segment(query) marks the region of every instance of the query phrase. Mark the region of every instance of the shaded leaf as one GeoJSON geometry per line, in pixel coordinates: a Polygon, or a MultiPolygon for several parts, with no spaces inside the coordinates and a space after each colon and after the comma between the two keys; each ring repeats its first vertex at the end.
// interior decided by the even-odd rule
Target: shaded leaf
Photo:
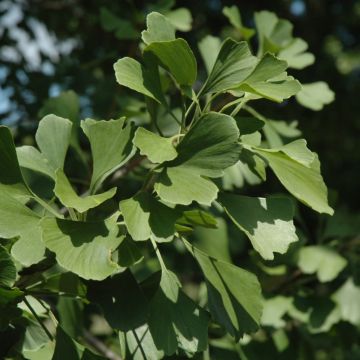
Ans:
{"type": "Polygon", "coordinates": [[[149,328],[157,349],[162,350],[167,355],[171,355],[175,353],[179,346],[188,353],[193,353],[205,350],[207,346],[208,328],[208,317],[206,311],[199,307],[181,291],[178,280],[175,274],[163,268],[161,278],[160,287],[151,301],[150,305],[149,328]]]}
{"type": "Polygon", "coordinates": [[[21,198],[30,196],[30,191],[25,182],[19,166],[18,158],[17,157],[14,142],[9,128],[4,126],[0,126],[0,189],[15,196],[21,198]]]}
{"type": "Polygon", "coordinates": [[[256,276],[247,271],[228,263],[209,256],[205,253],[195,248],[187,242],[185,242],[186,246],[198,262],[205,276],[208,293],[208,304],[211,314],[218,323],[225,327],[228,332],[238,340],[244,333],[253,332],[257,330],[260,320],[262,309],[262,305],[261,288],[256,276]]]}
{"type": "Polygon", "coordinates": [[[195,57],[187,42],[183,39],[170,40],[172,41],[151,42],[143,51],[152,53],[157,59],[160,65],[170,72],[180,86],[192,86],[196,79],[197,75],[197,65],[195,57]]]}
{"type": "Polygon", "coordinates": [[[171,240],[175,232],[175,223],[180,215],[177,211],[156,200],[151,194],[144,192],[142,192],[129,199],[124,200],[120,202],[120,209],[124,218],[126,226],[130,235],[134,240],[141,241],[149,239],[153,235],[156,240],[162,241],[171,240]]]}
{"type": "Polygon", "coordinates": [[[257,62],[257,58],[252,55],[248,46],[247,42],[243,41],[241,42],[237,42],[229,38],[224,41],[211,72],[203,88],[202,94],[221,92],[231,89],[236,88],[243,80],[249,76],[257,62]]]}
{"type": "Polygon", "coordinates": [[[153,99],[159,103],[163,103],[163,96],[160,82],[158,72],[152,67],[146,67],[141,64],[137,61],[129,57],[125,57],[120,59],[114,64],[114,68],[116,79],[119,84],[129,88],[153,99]]]}
{"type": "Polygon", "coordinates": [[[90,283],[88,295],[91,301],[99,304],[104,314],[105,318],[111,327],[126,332],[135,329],[142,325],[146,322],[148,310],[148,302],[141,288],[132,274],[128,269],[126,271],[105,280],[100,283],[90,283]]]}
{"type": "Polygon", "coordinates": [[[15,265],[12,260],[10,255],[7,251],[3,246],[0,246],[0,286],[11,287],[12,287],[15,282],[17,273],[15,265]]]}

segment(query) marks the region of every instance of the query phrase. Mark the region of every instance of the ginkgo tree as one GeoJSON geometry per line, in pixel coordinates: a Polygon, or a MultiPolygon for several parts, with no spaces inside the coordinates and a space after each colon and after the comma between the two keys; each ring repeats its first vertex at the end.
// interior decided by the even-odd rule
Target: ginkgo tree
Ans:
{"type": "MultiPolygon", "coordinates": [[[[198,45],[208,74],[203,82],[198,75],[199,62],[187,41],[177,35],[173,20],[155,11],[147,15],[147,29],[141,33],[140,58],[122,57],[113,66],[118,84],[141,95],[150,120],[146,124],[124,117],[108,120],[84,119],[80,123],[51,113],[41,119],[35,137],[36,144],[16,147],[9,127],[0,126],[0,236],[3,240],[0,249],[0,332],[17,331],[18,339],[8,352],[13,356],[29,359],[97,359],[103,358],[158,359],[174,355],[192,357],[199,353],[209,354],[209,329],[221,330],[237,343],[244,335],[256,332],[261,324],[264,301],[257,276],[248,269],[235,265],[222,251],[207,251],[210,245],[198,246],[193,240],[193,231],[204,231],[210,239],[211,233],[218,234],[226,222],[232,222],[264,260],[273,260],[275,253],[284,254],[299,238],[294,224],[295,202],[299,201],[317,212],[332,215],[317,154],[310,150],[295,125],[268,118],[254,109],[252,104],[260,100],[281,103],[293,97],[302,105],[317,111],[332,100],[333,94],[324,82],[302,84],[287,72],[310,65],[315,60],[303,39],[293,37],[291,24],[266,11],[255,14],[255,29],[244,28],[238,8],[224,8],[224,13],[243,40],[223,39],[207,35],[198,45]],[[68,314],[90,304],[96,307],[118,338],[114,354],[90,340],[87,330],[76,331],[76,320],[69,326],[68,314]],[[190,256],[202,272],[204,300],[200,302],[182,286],[183,279],[167,263],[167,248],[176,246],[184,257],[190,256]],[[253,184],[265,181],[270,170],[290,195],[249,196],[240,189],[244,181],[253,184]],[[74,157],[89,169],[86,188],[80,187],[69,175],[68,157],[74,157]],[[50,198],[41,197],[31,180],[31,173],[45,178],[50,187],[50,198]],[[136,175],[141,184],[125,192],[115,181],[127,177],[131,183],[131,174],[138,168],[142,169],[136,175]],[[251,48],[251,41],[256,35],[258,39],[257,54],[251,48]]],[[[327,250],[337,262],[336,273],[346,266],[337,254],[323,247],[304,247],[298,265],[308,273],[319,272],[320,280],[327,281],[334,277],[312,262],[312,257],[321,258],[327,250]]],[[[267,307],[264,324],[269,316],[267,307]]]]}

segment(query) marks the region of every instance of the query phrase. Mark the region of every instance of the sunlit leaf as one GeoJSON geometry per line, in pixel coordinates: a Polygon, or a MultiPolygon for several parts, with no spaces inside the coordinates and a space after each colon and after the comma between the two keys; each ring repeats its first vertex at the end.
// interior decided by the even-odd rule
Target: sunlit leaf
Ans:
{"type": "Polygon", "coordinates": [[[258,198],[227,194],[221,194],[220,201],[229,216],[239,229],[243,231],[249,238],[255,250],[259,252],[262,257],[267,260],[272,260],[274,257],[274,252],[284,254],[287,250],[290,244],[298,240],[293,222],[294,210],[293,205],[290,199],[283,197],[276,197],[258,198]]]}
{"type": "Polygon", "coordinates": [[[42,238],[47,248],[56,254],[56,258],[59,264],[66,269],[75,273],[85,279],[102,280],[117,270],[118,266],[111,258],[112,253],[124,239],[124,235],[119,234],[119,229],[116,223],[116,218],[112,217],[104,222],[79,222],[68,220],[44,218],[41,222],[42,234],[42,238]]]}
{"type": "Polygon", "coordinates": [[[148,14],[146,19],[147,25],[147,30],[142,31],[141,36],[142,34],[142,40],[147,44],[154,42],[175,40],[175,29],[167,17],[157,12],[152,12],[148,14]]]}
{"type": "Polygon", "coordinates": [[[302,88],[300,92],[296,96],[297,101],[303,106],[315,111],[321,110],[325,105],[329,104],[334,101],[335,95],[333,91],[329,87],[327,83],[320,81],[316,82],[307,84],[302,84],[302,88]]]}
{"type": "Polygon", "coordinates": [[[88,119],[82,121],[81,126],[84,132],[88,138],[90,143],[93,161],[93,171],[90,188],[91,188],[93,193],[105,178],[124,164],[133,156],[134,152],[132,141],[133,133],[134,133],[133,124],[129,122],[125,122],[125,118],[121,118],[117,120],[99,121],[88,119]]]}
{"type": "Polygon", "coordinates": [[[177,156],[177,152],[175,148],[172,143],[172,139],[162,137],[141,127],[137,129],[133,142],[136,147],[140,149],[140,154],[146,155],[151,162],[156,163],[161,163],[172,160],[177,156]]]}

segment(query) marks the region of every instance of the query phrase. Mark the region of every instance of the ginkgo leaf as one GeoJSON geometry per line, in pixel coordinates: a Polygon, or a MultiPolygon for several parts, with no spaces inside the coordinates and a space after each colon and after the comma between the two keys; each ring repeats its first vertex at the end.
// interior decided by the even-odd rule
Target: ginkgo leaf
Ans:
{"type": "Polygon", "coordinates": [[[157,201],[151,194],[144,192],[142,192],[129,199],[124,200],[120,202],[120,209],[124,218],[126,226],[132,238],[137,241],[149,240],[150,236],[154,236],[157,241],[170,241],[175,233],[175,222],[180,216],[179,212],[157,201]]]}
{"type": "Polygon", "coordinates": [[[267,52],[261,59],[247,78],[243,80],[237,89],[264,97],[274,101],[280,102],[299,92],[301,90],[301,86],[299,82],[290,76],[287,76],[285,71],[287,67],[286,61],[280,60],[267,52]]]}
{"type": "Polygon", "coordinates": [[[286,47],[279,51],[277,55],[280,59],[285,60],[290,68],[298,69],[302,69],[314,63],[315,59],[314,54],[305,51],[308,49],[308,45],[303,39],[299,38],[294,38],[286,47]]]}
{"type": "Polygon", "coordinates": [[[150,303],[149,327],[152,337],[157,349],[162,350],[167,355],[171,355],[175,353],[179,347],[185,350],[189,353],[193,353],[206,350],[207,344],[208,323],[209,319],[206,311],[199,307],[180,290],[179,282],[175,274],[164,268],[163,267],[159,290],[155,294],[150,303]]]}
{"type": "Polygon", "coordinates": [[[145,48],[144,52],[153,54],[157,59],[160,65],[170,72],[180,86],[192,86],[196,79],[197,75],[197,65],[195,57],[187,42],[183,39],[179,38],[174,40],[168,41],[152,42],[145,48]]]}
{"type": "Polygon", "coordinates": [[[90,188],[92,193],[94,193],[104,180],[105,178],[124,164],[134,155],[134,148],[132,143],[132,139],[134,132],[133,124],[125,121],[125,118],[121,118],[117,120],[99,121],[88,119],[81,122],[81,127],[88,138],[90,143],[93,161],[93,171],[90,188]]]}
{"type": "Polygon", "coordinates": [[[142,40],[147,44],[154,42],[175,40],[175,29],[167,17],[157,12],[152,12],[147,15],[146,21],[147,25],[147,30],[142,31],[141,36],[142,34],[142,40]]]}
{"type": "Polygon", "coordinates": [[[28,267],[39,262],[44,258],[45,252],[45,246],[41,238],[41,229],[39,225],[40,218],[38,218],[34,226],[21,233],[20,237],[11,248],[11,255],[20,263],[24,266],[28,267]]]}
{"type": "Polygon", "coordinates": [[[198,46],[206,68],[208,75],[211,71],[214,65],[221,48],[221,42],[220,38],[209,35],[206,35],[198,44],[198,46]]]}
{"type": "Polygon", "coordinates": [[[60,169],[56,171],[56,176],[54,192],[64,206],[75,209],[82,214],[92,208],[94,208],[113,197],[116,192],[116,188],[109,189],[108,191],[99,194],[82,197],[77,194],[63,171],[60,169]]]}
{"type": "Polygon", "coordinates": [[[183,32],[186,32],[191,30],[192,16],[190,11],[186,8],[177,8],[175,9],[165,13],[166,17],[175,28],[183,32]]]}
{"type": "Polygon", "coordinates": [[[315,210],[321,213],[333,214],[333,209],[328,205],[327,196],[327,189],[320,172],[320,163],[316,154],[317,153],[313,153],[313,159],[310,163],[310,156],[309,151],[306,147],[306,142],[302,141],[296,141],[296,146],[288,144],[285,147],[279,148],[275,151],[271,149],[253,148],[253,151],[265,158],[276,175],[285,188],[299,200],[315,210]]]}
{"type": "Polygon", "coordinates": [[[50,166],[48,161],[42,153],[34,147],[25,145],[16,148],[17,156],[19,161],[19,165],[24,168],[25,168],[42,173],[50,177],[50,178],[54,178],[54,169],[50,166]]]}
{"type": "Polygon", "coordinates": [[[45,218],[41,220],[42,235],[42,239],[48,249],[55,253],[57,261],[61,266],[85,279],[102,280],[117,270],[119,266],[111,259],[111,254],[119,245],[123,240],[125,236],[119,233],[119,228],[116,223],[116,216],[114,216],[102,222],[80,222],[68,220],[45,218]]]}
{"type": "Polygon", "coordinates": [[[161,163],[172,160],[177,156],[177,152],[175,148],[172,143],[172,139],[168,138],[162,137],[141,127],[136,130],[133,142],[136,147],[140,149],[140,155],[146,155],[151,162],[156,163],[161,163]]]}
{"type": "Polygon", "coordinates": [[[21,202],[10,195],[3,191],[0,191],[0,237],[7,238],[12,238],[20,235],[24,232],[27,232],[38,225],[40,218],[37,214],[21,202]]]}
{"type": "Polygon", "coordinates": [[[72,121],[53,115],[46,115],[39,123],[35,138],[40,151],[47,160],[49,165],[53,171],[63,168],[67,151],[70,144],[72,128],[72,121]]]}
{"type": "Polygon", "coordinates": [[[218,323],[225,327],[228,332],[238,340],[243,334],[256,331],[259,325],[262,309],[262,298],[260,285],[255,275],[234,265],[209,256],[205,253],[199,250],[186,241],[184,243],[198,262],[205,276],[208,293],[208,304],[211,314],[218,323]]]}
{"type": "Polygon", "coordinates": [[[167,163],[161,171],[156,180],[154,187],[160,198],[167,202],[174,204],[178,204],[189,205],[192,201],[196,201],[201,204],[208,205],[216,198],[218,190],[215,184],[204,177],[219,177],[223,174],[223,170],[237,162],[242,148],[238,142],[239,132],[235,120],[227,115],[210,112],[202,116],[183,138],[177,148],[178,156],[173,160],[167,163]]]}
{"type": "Polygon", "coordinates": [[[234,5],[230,7],[225,6],[223,9],[223,13],[228,19],[231,24],[232,25],[237,29],[245,40],[249,40],[255,33],[255,29],[248,28],[243,25],[240,12],[237,6],[235,5],[234,5]]]}
{"type": "Polygon", "coordinates": [[[328,84],[322,81],[306,84],[302,84],[302,88],[300,92],[296,96],[296,100],[303,106],[315,111],[321,110],[325,105],[329,104],[334,101],[335,95],[333,91],[329,88],[328,84]]]}
{"type": "Polygon", "coordinates": [[[9,128],[4,126],[0,126],[0,188],[1,192],[6,192],[13,195],[19,198],[29,197],[31,193],[25,181],[21,172],[17,156],[13,139],[9,128]]]}
{"type": "Polygon", "coordinates": [[[129,57],[125,57],[119,60],[113,65],[117,82],[122,85],[142,94],[151,98],[159,103],[162,103],[164,98],[162,93],[160,81],[158,71],[151,66],[147,67],[141,64],[137,61],[129,57]]]}
{"type": "Polygon", "coordinates": [[[287,250],[290,244],[298,240],[293,222],[294,208],[290,199],[283,197],[277,197],[257,198],[228,194],[222,194],[219,198],[222,205],[231,219],[240,230],[244,231],[249,238],[255,250],[259,252],[262,257],[267,260],[274,260],[274,252],[284,254],[287,250]]]}
{"type": "Polygon", "coordinates": [[[339,308],[341,319],[349,322],[355,326],[359,326],[360,322],[360,287],[355,284],[353,278],[348,278],[344,284],[330,297],[335,301],[339,308]]]}
{"type": "Polygon", "coordinates": [[[299,252],[298,266],[305,274],[309,274],[316,273],[318,278],[320,282],[326,282],[334,280],[345,267],[347,263],[346,259],[344,258],[329,247],[325,246],[317,245],[318,246],[307,246],[300,249],[299,252]]]}
{"type": "Polygon", "coordinates": [[[203,94],[220,92],[235,88],[246,78],[249,76],[257,62],[257,58],[251,54],[248,44],[244,41],[238,42],[228,38],[223,43],[214,65],[201,93],[203,94]]]}
{"type": "Polygon", "coordinates": [[[0,245],[0,286],[11,287],[12,287],[16,279],[17,272],[16,269],[14,262],[12,260],[10,255],[4,247],[0,245]]]}

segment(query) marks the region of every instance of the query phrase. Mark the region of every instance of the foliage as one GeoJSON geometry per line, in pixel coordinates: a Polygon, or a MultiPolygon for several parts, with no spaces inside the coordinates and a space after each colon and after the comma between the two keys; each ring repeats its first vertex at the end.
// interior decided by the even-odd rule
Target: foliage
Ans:
{"type": "MultiPolygon", "coordinates": [[[[31,359],[89,359],[103,358],[158,359],[166,357],[261,358],[261,352],[277,358],[291,354],[292,345],[286,331],[288,325],[305,334],[322,334],[343,321],[358,327],[359,317],[356,311],[360,291],[356,277],[339,283],[338,290],[281,292],[283,288],[299,285],[285,280],[287,269],[302,280],[324,283],[338,280],[338,275],[347,268],[348,260],[331,246],[337,237],[355,235],[353,228],[340,235],[331,230],[332,218],[324,217],[325,227],[320,235],[327,244],[301,247],[306,238],[297,200],[319,213],[332,215],[318,157],[299,136],[300,132],[293,124],[268,118],[248,104],[266,101],[285,104],[293,96],[303,106],[317,111],[333,100],[333,93],[322,81],[303,85],[287,71],[305,68],[315,60],[304,40],[292,36],[292,24],[267,11],[255,13],[255,29],[244,27],[238,8],[224,8],[224,13],[242,40],[206,36],[198,45],[208,73],[203,81],[198,77],[200,60],[185,39],[176,36],[176,30],[189,31],[189,12],[185,9],[150,13],[147,17],[147,29],[142,31],[141,58],[123,57],[113,65],[118,84],[136,92],[132,100],[138,104],[131,116],[107,120],[86,119],[79,121],[77,95],[72,92],[65,93],[45,104],[35,138],[37,146],[23,145],[16,148],[9,128],[0,126],[0,264],[0,325],[1,337],[8,340],[2,356],[31,359]],[[244,180],[252,185],[266,181],[270,169],[291,195],[244,196],[244,180]],[[105,330],[99,331],[112,351],[101,345],[89,329],[95,315],[106,320],[105,330]],[[229,247],[250,246],[251,261],[237,267],[238,259],[227,251],[229,247]],[[179,270],[174,258],[182,258],[189,266],[179,270]],[[256,37],[259,45],[257,55],[251,49],[256,37]],[[192,269],[197,262],[202,275],[192,269]]],[[[103,9],[101,15],[103,26],[120,39],[136,37],[136,32],[130,24],[103,9]]]]}

